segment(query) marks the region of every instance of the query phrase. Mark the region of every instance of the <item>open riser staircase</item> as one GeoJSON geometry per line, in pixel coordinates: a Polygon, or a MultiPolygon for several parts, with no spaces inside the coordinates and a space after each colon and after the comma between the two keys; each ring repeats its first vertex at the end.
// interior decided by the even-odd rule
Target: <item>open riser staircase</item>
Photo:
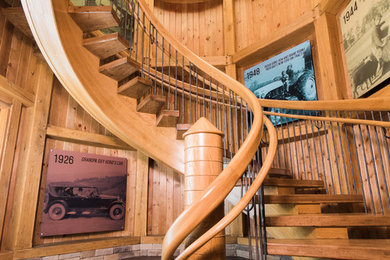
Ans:
{"type": "MultiPolygon", "coordinates": [[[[44,0],[38,4],[33,1],[22,1],[26,16],[41,51],[61,82],[73,97],[106,128],[132,146],[156,160],[161,161],[180,173],[184,172],[183,143],[182,136],[200,117],[205,117],[224,133],[223,142],[223,155],[226,166],[214,186],[210,186],[204,196],[178,218],[168,232],[163,245],[163,259],[170,259],[177,248],[198,223],[220,204],[233,188],[242,190],[242,198],[235,208],[205,235],[201,237],[186,249],[179,259],[187,257],[226,226],[244,210],[248,220],[248,237],[241,240],[253,249],[254,259],[259,259],[268,254],[340,258],[344,259],[369,258],[368,254],[390,258],[389,240],[357,240],[349,238],[361,238],[358,229],[390,226],[388,188],[389,170],[385,163],[389,161],[387,137],[378,138],[378,148],[375,170],[376,176],[381,176],[376,184],[380,191],[375,195],[364,179],[364,164],[355,163],[354,158],[366,156],[363,137],[352,139],[342,139],[342,132],[355,136],[362,127],[368,125],[379,129],[385,137],[390,126],[381,111],[371,119],[357,118],[362,112],[349,116],[336,112],[327,112],[315,107],[305,109],[311,113],[299,112],[292,116],[285,113],[288,107],[273,105],[272,100],[264,106],[266,115],[274,122],[280,120],[277,132],[269,120],[265,118],[256,97],[242,85],[200,59],[170,35],[152,15],[143,1],[112,0],[110,6],[98,6],[95,1],[86,1],[92,6],[75,6],[73,2],[65,0],[44,0]],[[313,149],[323,150],[322,157],[315,157],[313,149]],[[344,147],[360,141],[355,150],[344,147]],[[337,151],[343,151],[342,156],[337,156],[337,151]],[[292,117],[303,121],[288,120],[292,117]],[[39,18],[50,13],[44,20],[39,18]]],[[[380,238],[390,238],[385,235],[380,238]]]]}

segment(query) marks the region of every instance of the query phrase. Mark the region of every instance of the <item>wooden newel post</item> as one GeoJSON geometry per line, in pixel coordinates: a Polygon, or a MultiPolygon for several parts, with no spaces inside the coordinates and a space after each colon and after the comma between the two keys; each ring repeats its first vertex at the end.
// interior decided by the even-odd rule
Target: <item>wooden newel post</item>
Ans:
{"type": "MultiPolygon", "coordinates": [[[[185,206],[186,208],[196,201],[199,200],[207,186],[220,174],[223,168],[223,145],[222,143],[223,133],[205,118],[201,117],[184,135],[185,147],[185,186],[184,190],[185,198],[185,206]]],[[[202,247],[195,252],[189,259],[225,259],[225,236],[224,231],[222,231],[202,247]]],[[[224,206],[223,203],[218,207],[190,234],[185,243],[185,246],[189,245],[221,219],[224,215],[224,206]]]]}

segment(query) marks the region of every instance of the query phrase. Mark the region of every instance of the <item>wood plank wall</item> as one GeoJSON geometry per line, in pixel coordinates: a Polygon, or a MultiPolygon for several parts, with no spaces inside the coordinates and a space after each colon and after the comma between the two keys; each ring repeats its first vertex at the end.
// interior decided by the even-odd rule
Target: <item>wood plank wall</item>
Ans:
{"type": "Polygon", "coordinates": [[[250,1],[242,0],[235,0],[234,3],[235,23],[236,31],[236,50],[238,51],[265,38],[269,35],[288,26],[298,20],[301,16],[312,12],[312,1],[302,0],[275,0],[271,1],[267,0],[254,0],[250,1]]]}
{"type": "MultiPolygon", "coordinates": [[[[136,185],[137,152],[133,151],[111,148],[99,147],[64,141],[47,138],[45,149],[39,199],[35,229],[34,241],[34,245],[48,244],[56,242],[62,242],[66,241],[91,239],[103,237],[115,237],[134,236],[135,195],[136,185]],[[118,157],[127,158],[128,162],[127,176],[127,195],[125,227],[123,231],[84,234],[78,235],[69,235],[45,238],[41,238],[39,234],[40,230],[40,221],[42,216],[44,192],[46,183],[47,169],[50,149],[55,149],[79,152],[118,157]]],[[[49,119],[49,126],[53,126],[77,130],[85,132],[109,136],[113,136],[86,112],[66,91],[62,86],[59,81],[55,79],[54,81],[51,105],[49,119]]]]}
{"type": "Polygon", "coordinates": [[[162,1],[155,1],[154,14],[170,33],[186,46],[198,55],[202,57],[205,56],[220,56],[224,55],[223,28],[223,17],[222,0],[218,0],[216,1],[207,1],[207,3],[191,4],[187,5],[181,4],[173,4],[165,3],[162,1]]]}

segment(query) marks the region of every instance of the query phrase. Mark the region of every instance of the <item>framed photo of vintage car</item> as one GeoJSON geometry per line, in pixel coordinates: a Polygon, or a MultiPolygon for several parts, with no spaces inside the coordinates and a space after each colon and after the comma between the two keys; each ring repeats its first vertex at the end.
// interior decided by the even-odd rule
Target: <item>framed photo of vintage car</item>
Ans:
{"type": "MultiPolygon", "coordinates": [[[[317,93],[315,80],[310,41],[306,41],[286,51],[256,65],[244,71],[245,86],[249,88],[258,98],[263,99],[294,100],[317,100],[317,93]]],[[[274,125],[278,125],[294,119],[290,119],[271,116],[270,119],[274,125]]],[[[283,113],[288,113],[288,111],[283,111],[283,113]]]]}
{"type": "Polygon", "coordinates": [[[341,12],[340,18],[340,24],[348,74],[351,85],[351,90],[353,98],[365,97],[368,96],[389,83],[390,69],[390,55],[389,32],[390,10],[390,2],[387,0],[352,0],[345,9],[341,12]]]}
{"type": "Polygon", "coordinates": [[[44,204],[40,228],[40,233],[42,237],[58,235],[120,230],[124,229],[126,207],[127,159],[122,158],[75,152],[55,150],[50,150],[44,200],[44,204]]]}

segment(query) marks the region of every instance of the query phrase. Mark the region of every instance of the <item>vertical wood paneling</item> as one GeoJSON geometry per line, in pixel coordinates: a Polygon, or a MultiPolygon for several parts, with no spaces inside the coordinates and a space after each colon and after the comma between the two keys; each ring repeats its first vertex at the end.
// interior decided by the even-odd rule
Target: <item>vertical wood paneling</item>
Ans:
{"type": "Polygon", "coordinates": [[[172,170],[164,165],[150,159],[149,178],[149,189],[148,212],[148,235],[164,235],[169,227],[184,209],[184,181],[183,176],[176,173],[172,170]]]}
{"type": "Polygon", "coordinates": [[[286,0],[275,0],[271,1],[265,0],[254,0],[250,1],[242,0],[235,0],[234,5],[235,3],[236,31],[236,49],[240,50],[254,43],[263,39],[268,35],[296,21],[299,17],[312,11],[312,1],[286,0]]]}
{"type": "Polygon", "coordinates": [[[155,1],[154,14],[169,32],[181,42],[193,51],[200,56],[218,56],[223,55],[223,15],[222,0],[216,1],[209,1],[205,3],[185,5],[178,5],[166,3],[162,1],[155,1]]]}

